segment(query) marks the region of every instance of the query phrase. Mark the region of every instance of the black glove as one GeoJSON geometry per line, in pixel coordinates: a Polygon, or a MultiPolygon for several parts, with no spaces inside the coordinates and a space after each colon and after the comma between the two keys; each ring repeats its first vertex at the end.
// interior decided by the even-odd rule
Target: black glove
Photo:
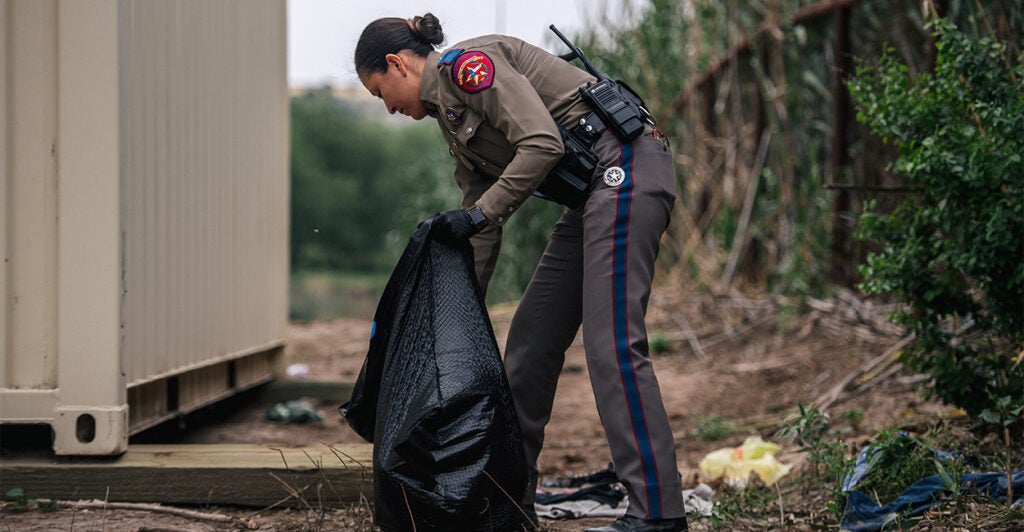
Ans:
{"type": "Polygon", "coordinates": [[[467,240],[472,236],[479,232],[480,228],[473,223],[469,214],[466,210],[458,209],[440,213],[435,216],[433,231],[437,239],[450,244],[456,244],[467,240]]]}

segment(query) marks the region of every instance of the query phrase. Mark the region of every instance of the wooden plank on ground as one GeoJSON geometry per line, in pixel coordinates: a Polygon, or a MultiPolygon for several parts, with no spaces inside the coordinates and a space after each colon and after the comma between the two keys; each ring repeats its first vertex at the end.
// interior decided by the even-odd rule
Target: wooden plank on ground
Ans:
{"type": "Polygon", "coordinates": [[[82,500],[95,499],[113,502],[145,502],[171,504],[226,505],[261,507],[280,505],[295,507],[332,508],[372,499],[372,444],[319,445],[302,448],[291,448],[250,444],[221,444],[143,445],[131,445],[125,454],[116,458],[33,458],[5,457],[0,464],[0,494],[14,488],[23,488],[28,497],[61,500],[82,500]]]}

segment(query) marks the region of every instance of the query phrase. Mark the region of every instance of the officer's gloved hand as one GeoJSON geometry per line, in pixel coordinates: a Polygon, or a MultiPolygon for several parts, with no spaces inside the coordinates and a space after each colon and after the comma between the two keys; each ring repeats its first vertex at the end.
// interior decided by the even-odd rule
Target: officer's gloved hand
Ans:
{"type": "Polygon", "coordinates": [[[433,230],[435,237],[444,242],[451,244],[456,244],[466,241],[481,230],[472,221],[468,212],[462,209],[458,209],[441,213],[436,216],[433,230]]]}

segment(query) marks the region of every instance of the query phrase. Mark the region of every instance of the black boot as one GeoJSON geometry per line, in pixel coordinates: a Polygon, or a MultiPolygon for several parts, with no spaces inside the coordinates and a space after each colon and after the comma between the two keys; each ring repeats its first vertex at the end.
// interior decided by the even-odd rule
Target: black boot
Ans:
{"type": "Polygon", "coordinates": [[[626,515],[619,518],[608,526],[597,528],[586,529],[586,532],[679,532],[688,530],[686,517],[671,519],[649,520],[633,516],[626,515]]]}

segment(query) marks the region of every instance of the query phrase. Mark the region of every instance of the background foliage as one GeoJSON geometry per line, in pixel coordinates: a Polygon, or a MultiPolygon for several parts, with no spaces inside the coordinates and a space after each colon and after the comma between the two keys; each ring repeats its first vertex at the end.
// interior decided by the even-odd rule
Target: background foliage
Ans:
{"type": "Polygon", "coordinates": [[[1000,425],[1019,422],[1024,406],[1024,369],[1017,352],[1024,344],[1024,103],[1024,56],[1010,56],[1006,44],[989,38],[971,39],[947,22],[937,23],[937,59],[934,72],[912,76],[907,66],[886,53],[878,67],[864,67],[850,85],[859,103],[859,117],[884,139],[894,144],[899,153],[891,168],[914,185],[915,195],[889,213],[878,213],[871,205],[862,218],[862,235],[883,242],[882,250],[870,255],[862,268],[868,293],[894,294],[907,306],[896,314],[896,319],[918,335],[915,348],[907,357],[914,367],[928,371],[933,378],[931,391],[941,399],[1000,425]]]}
{"type": "MultiPolygon", "coordinates": [[[[908,179],[887,166],[897,152],[840,106],[856,61],[874,65],[886,49],[914,75],[929,70],[933,53],[925,24],[938,7],[967,36],[999,35],[1018,54],[1024,27],[1024,5],[1004,0],[927,0],[923,2],[845,1],[849,42],[845,51],[837,49],[837,10],[823,10],[817,0],[645,0],[626,4],[622,11],[599,14],[575,40],[599,67],[630,84],[644,96],[671,140],[677,163],[679,204],[659,257],[659,282],[721,292],[823,294],[837,283],[852,286],[861,280],[859,266],[880,243],[852,237],[865,203],[885,214],[907,199],[908,179]],[[838,152],[834,140],[840,130],[847,140],[838,152]]],[[[416,223],[430,214],[457,206],[459,194],[451,178],[451,160],[433,124],[386,120],[376,101],[368,112],[351,100],[342,101],[326,89],[296,96],[292,103],[293,180],[292,271],[327,270],[387,273],[416,223]]],[[[501,259],[488,297],[491,303],[517,298],[527,282],[560,208],[532,199],[506,227],[501,259]]]]}
{"type": "MultiPolygon", "coordinates": [[[[453,161],[435,124],[429,121],[415,122],[385,115],[377,102],[339,97],[328,86],[298,94],[291,99],[291,319],[302,320],[343,315],[373,315],[364,300],[379,293],[417,223],[433,214],[458,207],[462,195],[453,179],[453,161]]],[[[533,271],[561,208],[548,202],[531,199],[505,227],[500,265],[490,284],[488,298],[491,303],[517,299],[533,271]]]]}
{"type": "Polygon", "coordinates": [[[852,238],[862,205],[871,200],[884,213],[905,200],[905,178],[886,169],[895,151],[854,120],[843,81],[853,74],[855,61],[876,63],[886,48],[915,75],[930,68],[932,48],[924,23],[939,10],[969,36],[997,34],[1019,52],[1024,26],[1024,7],[1020,2],[965,0],[823,2],[816,0],[710,1],[649,0],[638,9],[604,13],[580,41],[596,64],[633,85],[655,111],[661,128],[672,138],[677,157],[680,204],[661,263],[670,281],[720,291],[736,290],[793,294],[826,292],[833,283],[851,286],[860,280],[858,267],[874,244],[852,238]]]}
{"type": "Polygon", "coordinates": [[[366,114],[365,109],[338,99],[327,87],[294,97],[291,102],[291,263],[293,271],[319,270],[372,271],[389,271],[397,257],[395,246],[402,231],[408,237],[424,213],[439,211],[457,203],[458,190],[451,177],[451,164],[443,139],[427,124],[397,125],[366,114]]]}

